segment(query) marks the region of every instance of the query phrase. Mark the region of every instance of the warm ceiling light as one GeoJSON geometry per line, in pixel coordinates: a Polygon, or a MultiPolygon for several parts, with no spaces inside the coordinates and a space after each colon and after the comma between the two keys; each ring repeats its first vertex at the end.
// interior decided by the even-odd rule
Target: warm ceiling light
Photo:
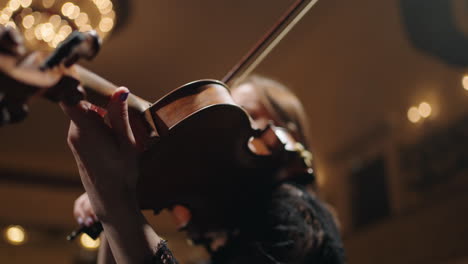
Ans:
{"type": "Polygon", "coordinates": [[[62,6],[61,11],[63,15],[68,17],[73,13],[75,5],[73,3],[69,2],[66,3],[62,6]]]}
{"type": "Polygon", "coordinates": [[[19,0],[20,4],[23,8],[27,8],[28,7],[32,4],[32,0],[19,0]]]}
{"type": "Polygon", "coordinates": [[[52,15],[49,19],[49,23],[51,23],[52,24],[54,28],[58,28],[61,24],[62,22],[62,18],[58,15],[52,15]]]}
{"type": "Polygon", "coordinates": [[[95,240],[94,240],[86,234],[82,234],[80,237],[80,243],[82,247],[88,250],[96,250],[100,245],[100,239],[98,238],[95,240]]]}
{"type": "Polygon", "coordinates": [[[465,75],[462,80],[463,88],[468,91],[468,75],[465,75]]]}
{"type": "Polygon", "coordinates": [[[10,1],[8,5],[9,9],[14,11],[18,9],[21,5],[19,1],[17,0],[13,0],[11,1],[10,1]]]}
{"type": "MultiPolygon", "coordinates": [[[[26,37],[26,44],[29,48],[36,49],[49,50],[55,47],[69,35],[73,30],[85,31],[96,30],[99,35],[104,38],[110,34],[116,25],[115,3],[110,0],[83,0],[79,1],[63,0],[43,0],[39,1],[25,0],[10,0],[2,2],[6,4],[0,4],[0,25],[8,25],[18,29],[26,37]],[[66,30],[66,35],[62,29],[65,25],[72,30],[66,30]]],[[[122,4],[125,0],[113,0],[122,4]]]]}
{"type": "Polygon", "coordinates": [[[42,0],[42,5],[46,8],[50,8],[54,5],[55,1],[56,0],[42,0]]]}
{"type": "Polygon", "coordinates": [[[89,19],[87,14],[85,13],[80,13],[77,17],[76,19],[75,17],[75,23],[78,27],[83,26],[88,23],[88,21],[89,19]]]}
{"type": "Polygon", "coordinates": [[[27,29],[31,28],[34,24],[35,20],[34,16],[30,15],[28,15],[23,18],[22,23],[23,27],[27,29]]]}
{"type": "Polygon", "coordinates": [[[421,114],[420,116],[419,109],[416,107],[411,107],[408,111],[407,116],[410,122],[415,123],[417,123],[421,118],[421,114]]]}
{"type": "Polygon", "coordinates": [[[79,15],[81,13],[81,9],[77,6],[75,5],[71,14],[69,17],[72,19],[76,19],[79,15]]]}
{"type": "Polygon", "coordinates": [[[432,111],[432,107],[427,102],[423,102],[419,105],[418,110],[420,115],[424,118],[426,118],[430,116],[432,111]]]}
{"type": "Polygon", "coordinates": [[[26,239],[26,233],[24,229],[20,226],[10,226],[6,229],[5,233],[5,237],[8,243],[12,244],[13,245],[20,245],[25,243],[26,239]]]}
{"type": "Polygon", "coordinates": [[[100,23],[99,26],[102,32],[107,32],[111,30],[113,26],[113,19],[109,18],[103,18],[100,23]]]}

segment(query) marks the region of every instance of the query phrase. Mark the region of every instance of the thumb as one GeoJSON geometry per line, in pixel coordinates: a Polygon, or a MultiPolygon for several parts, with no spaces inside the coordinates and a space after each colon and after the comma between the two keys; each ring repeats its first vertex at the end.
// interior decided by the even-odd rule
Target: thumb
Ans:
{"type": "Polygon", "coordinates": [[[124,87],[119,87],[113,94],[109,103],[107,107],[108,112],[108,116],[109,122],[115,134],[118,139],[120,144],[128,145],[133,146],[135,141],[133,133],[130,125],[128,111],[128,106],[127,99],[129,94],[129,90],[124,87]]]}

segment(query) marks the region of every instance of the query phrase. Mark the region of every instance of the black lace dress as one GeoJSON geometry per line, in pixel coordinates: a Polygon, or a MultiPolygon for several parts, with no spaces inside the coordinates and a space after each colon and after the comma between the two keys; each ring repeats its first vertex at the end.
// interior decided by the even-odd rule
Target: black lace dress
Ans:
{"type": "MultiPolygon", "coordinates": [[[[258,264],[264,264],[289,263],[294,264],[311,263],[336,264],[345,263],[345,256],[340,236],[333,217],[322,202],[305,190],[303,186],[292,183],[283,183],[273,190],[264,210],[259,210],[248,217],[248,224],[229,236],[226,245],[211,253],[211,264],[253,263],[258,264]]],[[[167,264],[178,263],[164,242],[162,243],[154,259],[154,263],[162,263],[167,264]]]]}

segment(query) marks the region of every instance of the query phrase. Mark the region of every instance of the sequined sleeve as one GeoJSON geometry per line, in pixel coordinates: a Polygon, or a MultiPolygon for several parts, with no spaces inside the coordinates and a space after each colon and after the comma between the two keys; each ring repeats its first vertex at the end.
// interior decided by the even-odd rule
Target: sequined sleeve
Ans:
{"type": "Polygon", "coordinates": [[[159,243],[157,251],[154,257],[153,258],[152,264],[178,264],[178,262],[175,258],[170,250],[167,246],[167,242],[163,240],[159,243]]]}

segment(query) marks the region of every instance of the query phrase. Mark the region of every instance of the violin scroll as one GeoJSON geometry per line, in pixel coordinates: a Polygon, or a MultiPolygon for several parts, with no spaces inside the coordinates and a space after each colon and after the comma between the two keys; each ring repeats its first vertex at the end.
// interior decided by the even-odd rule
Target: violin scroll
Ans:
{"type": "MultiPolygon", "coordinates": [[[[15,123],[19,122],[23,120],[27,117],[28,113],[28,108],[25,102],[25,98],[21,96],[14,95],[8,94],[4,88],[0,88],[0,126],[11,123],[15,123]]],[[[21,35],[16,31],[10,27],[0,27],[0,55],[12,56],[18,58],[23,57],[26,53],[26,49],[24,45],[24,41],[21,35]]],[[[4,83],[2,80],[2,84],[8,84],[4,83]]],[[[1,75],[0,79],[2,79],[1,75]]]]}
{"type": "Polygon", "coordinates": [[[76,31],[70,34],[55,50],[45,61],[40,68],[43,71],[62,65],[68,68],[69,67],[76,63],[79,59],[83,58],[87,60],[92,60],[98,53],[103,42],[95,30],[87,32],[80,32],[76,31]]]}
{"type": "Polygon", "coordinates": [[[73,105],[84,99],[84,92],[79,85],[79,76],[77,77],[74,69],[67,69],[82,58],[89,60],[95,57],[100,49],[101,40],[95,31],[87,32],[73,32],[49,57],[41,52],[32,52],[28,53],[23,38],[20,33],[10,27],[0,26],[0,81],[1,85],[0,90],[0,126],[22,121],[27,117],[28,111],[27,103],[30,98],[36,95],[40,95],[54,102],[63,102],[68,105],[73,105]]]}
{"type": "Polygon", "coordinates": [[[17,57],[21,57],[25,55],[26,53],[26,48],[24,44],[24,40],[22,36],[15,30],[10,27],[0,27],[0,54],[4,54],[13,56],[17,57]]]}

